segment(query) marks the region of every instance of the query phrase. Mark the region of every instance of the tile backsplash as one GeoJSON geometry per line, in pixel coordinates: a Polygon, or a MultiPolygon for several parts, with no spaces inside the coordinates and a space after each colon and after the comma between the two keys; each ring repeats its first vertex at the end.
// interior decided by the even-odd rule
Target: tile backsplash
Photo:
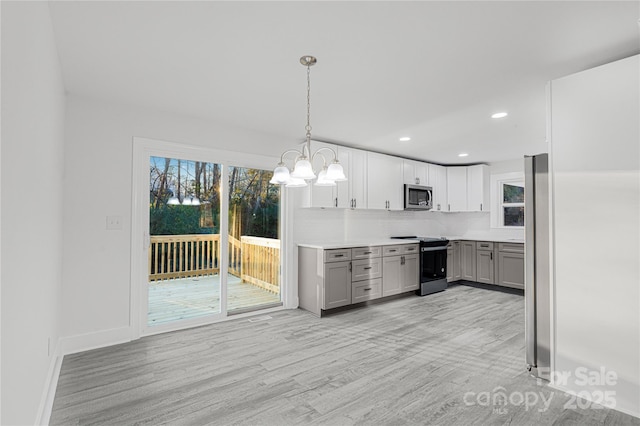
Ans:
{"type": "Polygon", "coordinates": [[[296,208],[294,214],[294,242],[326,242],[388,238],[392,236],[410,235],[438,237],[443,236],[461,236],[480,239],[489,235],[508,238],[524,238],[524,230],[500,229],[490,228],[490,216],[488,212],[449,213],[435,212],[370,210],[324,209],[296,208]]]}

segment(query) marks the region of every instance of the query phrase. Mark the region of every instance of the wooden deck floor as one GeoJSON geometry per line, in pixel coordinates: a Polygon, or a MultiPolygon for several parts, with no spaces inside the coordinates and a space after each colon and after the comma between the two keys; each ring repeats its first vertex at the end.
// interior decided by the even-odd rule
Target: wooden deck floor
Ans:
{"type": "MultiPolygon", "coordinates": [[[[149,304],[148,325],[152,326],[169,322],[209,315],[220,312],[220,276],[215,276],[179,279],[149,283],[149,304]]],[[[228,279],[228,285],[227,310],[230,311],[280,302],[280,295],[262,289],[251,284],[244,283],[237,277],[230,275],[228,279]]]]}

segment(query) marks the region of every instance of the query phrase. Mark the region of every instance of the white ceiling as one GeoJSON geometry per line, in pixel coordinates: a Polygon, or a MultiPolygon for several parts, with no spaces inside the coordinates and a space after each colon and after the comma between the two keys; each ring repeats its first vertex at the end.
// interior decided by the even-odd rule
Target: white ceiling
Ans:
{"type": "Polygon", "coordinates": [[[639,1],[473,2],[362,2],[202,2],[93,2],[52,2],[51,13],[67,92],[220,121],[273,134],[292,144],[303,140],[306,115],[306,70],[298,61],[302,55],[316,55],[318,63],[311,71],[312,136],[316,139],[445,164],[503,161],[545,151],[545,84],[550,80],[639,53],[639,1]],[[508,111],[509,117],[497,121],[489,117],[496,111],[508,111]],[[398,142],[400,136],[411,136],[411,142],[398,142]],[[460,151],[470,155],[459,159],[460,151]]]}

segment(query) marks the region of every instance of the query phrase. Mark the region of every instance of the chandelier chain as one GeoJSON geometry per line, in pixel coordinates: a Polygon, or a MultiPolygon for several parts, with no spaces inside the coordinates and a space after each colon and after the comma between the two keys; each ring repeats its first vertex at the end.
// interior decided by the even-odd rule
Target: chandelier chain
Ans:
{"type": "Polygon", "coordinates": [[[307,123],[305,127],[307,140],[310,140],[311,135],[310,116],[310,65],[307,65],[307,123]]]}

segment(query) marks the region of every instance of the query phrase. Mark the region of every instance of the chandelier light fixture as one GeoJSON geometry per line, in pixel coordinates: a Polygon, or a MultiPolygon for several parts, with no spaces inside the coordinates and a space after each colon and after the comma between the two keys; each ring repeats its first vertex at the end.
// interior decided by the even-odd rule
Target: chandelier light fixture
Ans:
{"type": "Polygon", "coordinates": [[[282,153],[279,163],[274,170],[270,183],[284,185],[287,187],[302,187],[307,186],[307,182],[316,179],[315,186],[335,186],[337,181],[347,181],[342,165],[339,163],[336,152],[332,149],[327,147],[321,147],[312,154],[311,149],[310,101],[310,68],[318,62],[315,57],[306,55],[300,58],[300,63],[307,68],[307,123],[305,127],[306,133],[306,140],[301,150],[291,149],[282,153]],[[323,162],[322,169],[318,172],[317,177],[313,167],[313,162],[316,156],[322,157],[323,162]],[[295,154],[294,166],[292,172],[287,166],[284,161],[285,156],[291,154],[295,154]],[[328,151],[333,155],[331,160],[328,165],[327,157],[320,151],[328,151]]]}

